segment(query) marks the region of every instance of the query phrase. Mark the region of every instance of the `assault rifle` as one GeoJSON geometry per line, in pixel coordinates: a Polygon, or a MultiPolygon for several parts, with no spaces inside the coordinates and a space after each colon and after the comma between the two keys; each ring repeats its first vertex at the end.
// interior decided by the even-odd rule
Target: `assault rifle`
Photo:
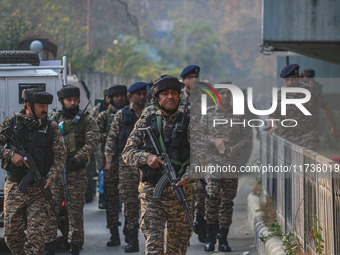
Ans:
{"type": "Polygon", "coordinates": [[[56,211],[55,206],[56,208],[56,203],[52,196],[52,192],[49,188],[45,189],[46,181],[41,175],[31,155],[26,152],[22,146],[17,140],[15,137],[11,137],[4,132],[10,128],[8,127],[0,131],[1,135],[2,134],[11,141],[14,145],[19,151],[15,153],[20,154],[28,164],[29,166],[27,173],[22,180],[19,185],[19,192],[23,194],[26,193],[27,188],[30,183],[34,180],[45,198],[49,203],[53,212],[55,215],[58,221],[62,221],[65,217],[59,217],[56,211]]]}
{"type": "Polygon", "coordinates": [[[176,173],[171,163],[169,156],[165,153],[161,153],[160,146],[158,140],[156,139],[151,127],[144,128],[139,128],[139,130],[147,132],[155,150],[157,155],[160,159],[166,163],[166,166],[162,165],[160,167],[161,172],[162,176],[156,185],[153,197],[156,198],[160,198],[166,184],[169,183],[173,189],[175,193],[177,198],[182,206],[189,223],[192,229],[195,230],[194,225],[190,217],[190,209],[188,205],[184,191],[182,186],[176,186],[179,180],[176,176],[176,173]]]}
{"type": "MultiPolygon", "coordinates": [[[[67,208],[69,204],[68,197],[67,199],[68,193],[68,177],[67,170],[66,166],[65,166],[62,171],[61,176],[61,182],[63,187],[64,195],[65,207],[67,208]]],[[[83,111],[78,111],[78,112],[72,121],[72,122],[74,125],[78,125],[80,121],[80,120],[86,111],[91,101],[90,99],[88,103],[86,106],[83,111]]],[[[61,125],[59,124],[62,134],[64,133],[63,126],[61,123],[61,125]]]]}

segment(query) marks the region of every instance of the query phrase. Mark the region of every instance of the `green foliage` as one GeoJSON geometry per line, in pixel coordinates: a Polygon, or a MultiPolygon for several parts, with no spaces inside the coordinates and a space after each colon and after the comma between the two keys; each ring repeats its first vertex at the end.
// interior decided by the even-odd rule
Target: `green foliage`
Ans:
{"type": "Polygon", "coordinates": [[[137,40],[132,37],[125,37],[117,40],[108,50],[101,62],[102,63],[99,70],[118,76],[125,78],[137,77],[138,73],[142,70],[144,65],[148,66],[149,64],[143,49],[137,49],[137,40]]]}
{"type": "Polygon", "coordinates": [[[323,254],[324,246],[324,241],[322,237],[321,232],[323,230],[321,226],[319,226],[320,222],[316,215],[312,218],[313,224],[312,230],[312,234],[314,241],[314,242],[316,249],[317,254],[323,254]]]}
{"type": "Polygon", "coordinates": [[[0,50],[16,50],[17,48],[20,37],[26,32],[33,29],[33,27],[31,24],[27,23],[22,19],[17,19],[12,17],[8,17],[0,23],[0,32],[1,36],[0,43],[0,50]]]}
{"type": "Polygon", "coordinates": [[[272,237],[275,236],[281,237],[282,236],[282,232],[281,227],[276,220],[275,220],[270,223],[270,229],[269,227],[270,233],[267,235],[262,235],[260,236],[260,240],[264,243],[272,237]]]}
{"type": "Polygon", "coordinates": [[[276,220],[275,220],[270,223],[270,229],[269,227],[270,233],[267,235],[262,235],[260,236],[260,240],[264,243],[272,237],[275,236],[279,237],[282,239],[284,247],[284,251],[287,255],[291,255],[298,254],[298,245],[296,242],[292,233],[282,234],[281,226],[280,226],[276,220]]]}
{"type": "Polygon", "coordinates": [[[66,0],[53,1],[49,0],[1,0],[0,11],[2,15],[0,22],[0,49],[16,49],[19,39],[25,32],[34,28],[48,32],[53,36],[58,46],[58,59],[65,54],[71,63],[72,71],[105,71],[122,76],[132,78],[154,79],[161,74],[167,73],[179,76],[181,69],[188,64],[198,64],[202,67],[201,77],[213,82],[223,80],[227,77],[248,77],[252,75],[271,74],[275,72],[274,58],[260,56],[257,46],[261,29],[261,1],[246,0],[241,2],[236,0],[221,1],[217,0],[177,0],[169,1],[149,0],[145,1],[123,0],[128,6],[129,13],[138,18],[139,29],[143,43],[147,42],[157,50],[161,60],[157,61],[148,57],[148,52],[142,49],[139,42],[128,42],[124,47],[121,43],[111,44],[120,35],[136,35],[136,27],[132,24],[123,5],[114,0],[92,1],[91,14],[92,20],[91,24],[92,48],[90,54],[87,49],[87,13],[87,0],[70,1],[66,0]],[[174,26],[167,31],[165,38],[158,38],[154,28],[158,28],[163,20],[174,26]],[[107,62],[111,67],[104,66],[107,62]]]}
{"type": "Polygon", "coordinates": [[[203,73],[204,78],[209,79],[220,76],[222,70],[221,63],[220,40],[217,33],[213,28],[209,22],[201,20],[196,21],[194,24],[186,23],[184,19],[179,19],[174,22],[174,29],[167,37],[166,42],[171,42],[171,46],[167,43],[159,45],[160,53],[163,58],[164,63],[170,66],[184,67],[190,64],[196,64],[200,66],[203,73]]]}
{"type": "Polygon", "coordinates": [[[298,250],[298,246],[296,242],[292,233],[282,234],[282,240],[285,248],[284,249],[285,253],[288,255],[292,255],[297,254],[298,250]]]}
{"type": "Polygon", "coordinates": [[[75,69],[84,67],[80,63],[87,65],[94,59],[86,57],[87,32],[86,15],[86,1],[72,1],[63,0],[57,1],[43,0],[39,1],[33,0],[2,0],[0,7],[0,11],[3,15],[0,21],[0,45],[1,49],[16,49],[20,38],[27,31],[34,29],[44,30],[52,35],[57,43],[58,47],[58,56],[66,55],[71,63],[75,62],[75,69]]]}

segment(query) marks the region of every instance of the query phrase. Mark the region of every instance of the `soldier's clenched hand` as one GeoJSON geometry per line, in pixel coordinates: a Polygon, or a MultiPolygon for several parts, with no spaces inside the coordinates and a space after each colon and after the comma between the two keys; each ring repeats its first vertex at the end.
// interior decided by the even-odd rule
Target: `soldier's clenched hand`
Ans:
{"type": "Polygon", "coordinates": [[[52,186],[52,179],[51,178],[47,178],[46,181],[46,185],[44,187],[45,189],[50,188],[51,190],[52,186]]]}
{"type": "Polygon", "coordinates": [[[269,131],[269,135],[272,135],[276,133],[279,129],[279,127],[277,126],[273,126],[269,131]]]}
{"type": "Polygon", "coordinates": [[[225,146],[225,142],[229,141],[227,140],[229,139],[217,138],[215,141],[215,145],[220,154],[223,154],[226,150],[225,146]]]}
{"type": "Polygon", "coordinates": [[[236,149],[234,147],[230,146],[229,148],[229,152],[227,152],[227,156],[231,158],[233,158],[234,157],[236,153],[236,149]]]}
{"type": "Polygon", "coordinates": [[[17,167],[22,167],[24,165],[27,167],[29,167],[28,163],[25,160],[20,154],[14,153],[11,159],[12,163],[17,167]]]}
{"type": "Polygon", "coordinates": [[[158,156],[151,154],[150,154],[147,159],[147,162],[148,166],[154,169],[159,168],[161,164],[165,166],[166,164],[166,163],[159,159],[158,156]]]}
{"type": "Polygon", "coordinates": [[[177,183],[176,184],[177,187],[182,186],[183,190],[186,196],[186,179],[182,177],[180,181],[177,183]]]}

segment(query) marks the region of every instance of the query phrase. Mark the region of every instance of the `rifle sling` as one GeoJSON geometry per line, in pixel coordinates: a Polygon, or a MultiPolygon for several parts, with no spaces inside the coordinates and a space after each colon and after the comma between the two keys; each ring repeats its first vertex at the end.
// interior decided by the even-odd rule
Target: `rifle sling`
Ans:
{"type": "MultiPolygon", "coordinates": [[[[162,152],[166,154],[167,154],[166,149],[166,148],[162,135],[162,124],[161,115],[156,115],[157,125],[157,126],[159,133],[159,141],[161,148],[162,152]]],[[[171,162],[176,165],[181,166],[180,170],[178,174],[180,177],[184,172],[186,164],[187,166],[190,162],[190,158],[183,163],[180,162],[176,160],[170,159],[171,162]]]]}

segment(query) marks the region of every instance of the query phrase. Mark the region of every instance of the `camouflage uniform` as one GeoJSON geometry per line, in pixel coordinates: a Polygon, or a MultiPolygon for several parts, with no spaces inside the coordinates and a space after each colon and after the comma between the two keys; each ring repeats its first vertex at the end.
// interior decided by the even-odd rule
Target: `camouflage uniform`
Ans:
{"type": "Polygon", "coordinates": [[[183,89],[180,95],[180,105],[178,109],[181,111],[184,111],[185,107],[186,104],[188,107],[188,113],[190,113],[190,93],[188,93],[184,90],[183,89]]]}
{"type": "MultiPolygon", "coordinates": [[[[94,119],[86,113],[85,113],[79,123],[80,125],[73,138],[82,137],[78,139],[84,139],[84,145],[76,152],[72,145],[72,135],[65,144],[67,149],[68,157],[69,159],[73,153],[74,155],[75,163],[73,171],[68,170],[68,200],[70,204],[67,209],[69,222],[69,230],[68,241],[73,245],[78,246],[82,246],[84,239],[84,225],[83,212],[85,201],[85,194],[87,186],[87,175],[85,166],[94,152],[96,148],[99,137],[99,129],[94,119]]],[[[59,212],[64,196],[63,188],[61,184],[61,177],[55,179],[52,190],[53,192],[53,197],[57,203],[59,212]]],[[[57,222],[55,219],[50,217],[46,232],[47,237],[45,242],[50,243],[56,240],[57,232],[57,222]]],[[[57,123],[64,121],[64,123],[71,123],[72,119],[65,118],[59,113],[55,113],[54,118],[57,123]]],[[[73,127],[72,125],[71,125],[70,129],[63,134],[64,138],[73,127]]]]}
{"type": "MultiPolygon", "coordinates": [[[[4,208],[4,236],[7,245],[13,254],[43,254],[44,250],[45,234],[45,230],[47,226],[48,212],[49,204],[42,194],[40,190],[36,184],[29,185],[25,194],[18,193],[18,182],[10,181],[10,173],[8,173],[4,191],[5,195],[4,208]],[[27,230],[27,234],[25,234],[24,230],[27,230]]],[[[52,164],[47,174],[46,178],[57,179],[66,160],[66,152],[63,140],[57,124],[54,122],[49,126],[53,128],[53,134],[52,149],[54,157],[52,164]]],[[[9,163],[9,157],[11,150],[4,147],[8,139],[0,134],[0,157],[5,165],[9,163]]],[[[32,121],[32,119],[25,117],[25,110],[23,110],[14,117],[7,117],[0,125],[0,130],[10,125],[15,117],[18,121],[22,116],[32,121]]],[[[40,130],[44,125],[37,128],[40,130]]],[[[36,130],[35,127],[32,131],[36,130]]],[[[54,215],[50,217],[56,217],[54,215]]]]}
{"type": "MultiPolygon", "coordinates": [[[[146,244],[145,254],[164,254],[164,231],[165,223],[167,223],[166,250],[165,254],[186,254],[188,244],[192,231],[181,206],[173,192],[165,188],[161,198],[153,198],[153,192],[156,185],[141,181],[139,184],[139,188],[141,203],[141,231],[146,237],[146,244]]],[[[147,124],[146,117],[142,117],[137,122],[129,138],[122,154],[122,158],[127,164],[139,167],[147,165],[147,159],[150,154],[142,149],[144,145],[146,137],[145,131],[137,130],[140,128],[145,128],[147,124]]],[[[179,110],[174,114],[165,120],[160,110],[155,113],[162,116],[162,127],[165,133],[169,132],[173,127],[179,113],[179,110]]],[[[190,208],[192,207],[192,188],[195,180],[190,179],[186,171],[183,176],[187,178],[186,189],[187,200],[190,208]]],[[[189,128],[186,135],[189,139],[189,128]]]]}
{"type": "MultiPolygon", "coordinates": [[[[204,220],[205,210],[205,202],[206,192],[205,187],[206,183],[205,183],[204,179],[201,179],[196,182],[193,189],[194,198],[193,196],[194,215],[195,213],[197,227],[195,231],[199,236],[199,241],[204,242],[205,230],[205,224],[204,220]]],[[[190,94],[185,91],[185,89],[183,89],[180,95],[181,104],[179,107],[180,112],[185,110],[185,105],[187,105],[187,111],[189,115],[190,113],[190,94]]]]}
{"type": "MultiPolygon", "coordinates": [[[[209,127],[214,119],[231,119],[235,122],[241,122],[243,119],[232,114],[232,106],[226,112],[219,109],[214,109],[208,110],[207,117],[207,126],[206,133],[208,156],[213,164],[219,163],[218,164],[226,166],[230,164],[236,166],[238,170],[242,160],[241,156],[242,150],[246,148],[251,142],[252,133],[250,127],[241,125],[233,125],[232,127],[225,125],[218,125],[214,128],[209,127]],[[226,154],[220,154],[215,145],[215,141],[219,138],[229,139],[225,144],[225,148],[232,147],[236,150],[235,158],[229,158],[226,154]]],[[[231,225],[233,200],[236,195],[238,179],[237,180],[237,175],[229,174],[227,175],[207,175],[205,179],[207,183],[206,189],[207,195],[205,203],[206,212],[205,213],[207,224],[214,224],[219,223],[220,228],[227,228],[231,225]]]]}
{"type": "MultiPolygon", "coordinates": [[[[205,119],[207,121],[205,130],[206,138],[206,148],[208,152],[208,164],[224,166],[236,166],[237,171],[242,163],[242,151],[251,144],[252,131],[250,127],[241,125],[241,124],[230,126],[231,119],[235,123],[240,123],[244,119],[233,115],[232,107],[225,111],[215,107],[209,110],[205,119]],[[224,143],[227,151],[222,154],[217,150],[215,143],[216,139],[222,139],[227,139],[224,143]],[[228,119],[229,125],[218,125],[212,129],[213,119],[228,119]],[[230,158],[227,154],[231,146],[235,152],[234,158],[230,158]]],[[[213,250],[216,242],[216,236],[218,230],[219,232],[219,251],[232,251],[228,244],[227,239],[229,228],[232,222],[233,202],[237,192],[238,181],[237,174],[229,173],[223,174],[207,174],[205,178],[206,183],[205,217],[207,224],[207,234],[205,250],[209,251],[213,250]]]]}
{"type": "MultiPolygon", "coordinates": [[[[113,228],[118,227],[119,209],[119,194],[118,185],[119,181],[118,172],[118,161],[112,168],[108,170],[104,170],[104,193],[106,196],[106,212],[107,228],[109,229],[113,228]]],[[[101,145],[102,143],[101,150],[101,155],[103,159],[103,163],[100,169],[104,169],[105,164],[105,159],[104,155],[107,136],[111,127],[112,122],[118,110],[119,109],[113,106],[111,104],[108,109],[100,113],[96,120],[100,130],[101,135],[100,139],[101,145]]]]}
{"type": "Polygon", "coordinates": [[[147,116],[153,112],[154,110],[155,112],[159,109],[158,106],[154,103],[150,104],[149,106],[145,107],[141,115],[142,116],[147,116]]]}
{"type": "MultiPolygon", "coordinates": [[[[140,177],[138,169],[134,166],[128,166],[122,159],[120,154],[119,156],[119,190],[120,196],[124,205],[125,224],[125,228],[124,232],[134,231],[138,231],[138,227],[139,211],[140,205],[138,197],[138,186],[140,177]]],[[[108,135],[106,144],[105,149],[105,157],[114,159],[118,156],[119,150],[119,135],[122,130],[124,124],[123,121],[123,114],[121,108],[117,113],[113,120],[110,131],[108,135]]],[[[131,112],[135,114],[138,119],[139,117],[133,108],[133,104],[130,104],[129,108],[131,112]]]]}
{"type": "MultiPolygon", "coordinates": [[[[104,156],[102,152],[102,145],[102,141],[101,139],[98,143],[96,150],[93,157],[95,158],[97,170],[98,169],[100,170],[104,168],[105,164],[104,156]]],[[[89,111],[89,115],[94,119],[96,120],[101,112],[101,103],[99,103],[96,105],[89,111]]],[[[90,159],[93,160],[93,158],[90,159]]]]}
{"type": "MultiPolygon", "coordinates": [[[[281,112],[281,90],[278,91],[278,106],[275,112],[269,116],[272,118],[281,120],[284,119],[293,119],[297,121],[297,127],[287,127],[279,126],[279,135],[288,140],[298,145],[312,150],[316,149],[318,142],[319,134],[318,130],[319,118],[319,108],[325,108],[328,103],[327,99],[322,95],[321,88],[318,84],[301,83],[301,87],[309,90],[311,94],[311,98],[308,102],[303,104],[306,109],[313,115],[309,116],[305,116],[296,106],[292,104],[288,104],[286,111],[287,115],[282,117],[281,112]]],[[[290,99],[297,98],[305,98],[304,94],[300,93],[288,93],[286,97],[290,99]]],[[[284,125],[294,125],[293,121],[286,121],[284,125]]]]}
{"type": "Polygon", "coordinates": [[[95,119],[97,118],[100,113],[100,109],[101,103],[99,103],[93,107],[89,112],[90,116],[91,116],[95,119]]]}

